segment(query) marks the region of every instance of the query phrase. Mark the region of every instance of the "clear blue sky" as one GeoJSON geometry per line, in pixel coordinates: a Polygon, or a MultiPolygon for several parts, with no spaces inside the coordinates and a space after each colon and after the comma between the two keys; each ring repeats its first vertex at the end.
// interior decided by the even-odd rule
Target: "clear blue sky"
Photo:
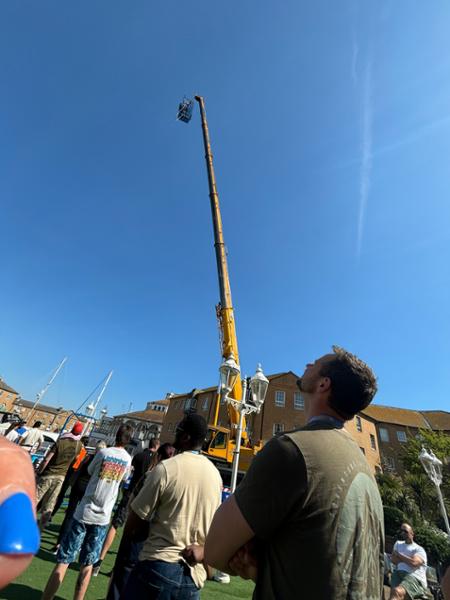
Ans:
{"type": "Polygon", "coordinates": [[[0,256],[2,276],[0,374],[26,398],[32,398],[64,355],[70,356],[67,367],[47,396],[47,402],[76,408],[111,368],[116,371],[105,397],[110,414],[121,412],[132,402],[134,410],[166,394],[216,384],[220,356],[214,307],[218,292],[206,174],[198,112],[189,125],[175,122],[176,106],[183,95],[205,95],[225,230],[243,372],[251,375],[259,360],[267,374],[292,369],[301,375],[305,362],[327,352],[334,342],[364,357],[379,375],[378,403],[425,409],[449,409],[450,306],[450,5],[442,0],[432,3],[404,0],[372,2],[314,2],[251,0],[240,2],[81,1],[76,3],[18,0],[0,5],[0,181],[1,215],[0,256]]]}

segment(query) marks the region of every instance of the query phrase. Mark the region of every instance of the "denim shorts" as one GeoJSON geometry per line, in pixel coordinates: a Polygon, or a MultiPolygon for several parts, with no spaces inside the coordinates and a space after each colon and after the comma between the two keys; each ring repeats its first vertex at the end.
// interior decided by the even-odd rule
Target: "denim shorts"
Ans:
{"type": "Polygon", "coordinates": [[[95,564],[99,559],[103,545],[108,529],[108,525],[96,525],[84,523],[72,518],[59,547],[56,560],[58,564],[69,564],[76,561],[79,553],[79,563],[86,566],[95,564]]]}

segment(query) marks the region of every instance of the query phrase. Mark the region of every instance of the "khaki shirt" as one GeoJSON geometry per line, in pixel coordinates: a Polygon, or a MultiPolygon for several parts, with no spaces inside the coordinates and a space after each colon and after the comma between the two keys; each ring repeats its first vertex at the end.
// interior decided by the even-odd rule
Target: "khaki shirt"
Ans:
{"type": "MultiPolygon", "coordinates": [[[[131,505],[132,510],[142,519],[150,520],[150,530],[139,560],[159,560],[171,563],[182,561],[181,553],[186,546],[194,543],[203,545],[215,512],[220,505],[222,482],[218,471],[208,459],[200,454],[189,452],[185,452],[160,463],[149,474],[142,489],[131,505]]],[[[190,568],[192,578],[198,588],[203,587],[207,575],[202,563],[190,568]]]]}

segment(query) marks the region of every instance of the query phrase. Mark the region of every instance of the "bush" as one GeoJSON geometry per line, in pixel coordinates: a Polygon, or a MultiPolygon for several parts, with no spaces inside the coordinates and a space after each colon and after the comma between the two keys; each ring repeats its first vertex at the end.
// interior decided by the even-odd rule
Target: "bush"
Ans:
{"type": "Polygon", "coordinates": [[[436,565],[442,563],[450,558],[450,543],[446,534],[429,526],[421,525],[416,528],[414,539],[419,545],[423,546],[427,554],[429,564],[436,565]]]}
{"type": "Polygon", "coordinates": [[[407,519],[405,515],[399,508],[392,506],[384,506],[384,516],[385,534],[391,536],[397,537],[398,530],[399,530],[402,523],[407,522],[407,519]]]}

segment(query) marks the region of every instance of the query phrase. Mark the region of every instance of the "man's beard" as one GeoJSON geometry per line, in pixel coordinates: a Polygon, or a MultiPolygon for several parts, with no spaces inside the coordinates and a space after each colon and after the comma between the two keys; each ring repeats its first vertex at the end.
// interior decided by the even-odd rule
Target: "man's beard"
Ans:
{"type": "Polygon", "coordinates": [[[314,391],[313,382],[311,381],[309,382],[304,380],[304,377],[302,377],[297,381],[297,385],[299,390],[302,395],[306,393],[311,393],[314,391]]]}

